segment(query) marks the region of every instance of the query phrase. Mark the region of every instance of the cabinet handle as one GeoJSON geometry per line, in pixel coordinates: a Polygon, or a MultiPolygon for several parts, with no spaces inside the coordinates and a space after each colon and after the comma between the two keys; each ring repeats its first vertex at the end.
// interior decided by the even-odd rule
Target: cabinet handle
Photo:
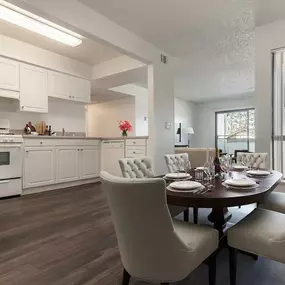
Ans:
{"type": "Polygon", "coordinates": [[[68,97],[71,99],[71,96],[68,97]]]}
{"type": "Polygon", "coordinates": [[[24,109],[24,106],[20,107],[23,109],[24,109]]]}
{"type": "Polygon", "coordinates": [[[133,154],[137,153],[135,152],[134,150],[133,154]]]}
{"type": "Polygon", "coordinates": [[[40,143],[41,144],[43,144],[42,140],[40,143]]]}

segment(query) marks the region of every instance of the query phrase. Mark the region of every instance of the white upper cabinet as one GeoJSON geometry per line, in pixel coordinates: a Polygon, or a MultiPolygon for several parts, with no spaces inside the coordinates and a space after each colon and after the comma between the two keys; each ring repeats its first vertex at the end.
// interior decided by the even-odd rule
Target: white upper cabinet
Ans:
{"type": "Polygon", "coordinates": [[[61,73],[50,71],[48,73],[48,96],[51,97],[57,98],[66,99],[66,100],[71,99],[70,89],[70,76],[61,73]]]}
{"type": "Polygon", "coordinates": [[[0,88],[8,90],[19,91],[19,62],[4,58],[0,57],[0,88]]]}
{"type": "Polygon", "coordinates": [[[30,65],[21,63],[20,66],[20,111],[27,111],[44,113],[48,113],[48,104],[47,83],[47,70],[43,69],[44,68],[37,67],[30,65]]]}
{"type": "Polygon", "coordinates": [[[91,86],[90,81],[80,78],[73,77],[71,83],[71,95],[73,100],[80,102],[86,103],[90,103],[91,99],[91,86]]]}
{"type": "Polygon", "coordinates": [[[79,102],[86,103],[90,103],[91,90],[89,81],[84,79],[68,75],[63,74],[58,72],[48,71],[48,96],[50,97],[57,98],[79,102]]]}

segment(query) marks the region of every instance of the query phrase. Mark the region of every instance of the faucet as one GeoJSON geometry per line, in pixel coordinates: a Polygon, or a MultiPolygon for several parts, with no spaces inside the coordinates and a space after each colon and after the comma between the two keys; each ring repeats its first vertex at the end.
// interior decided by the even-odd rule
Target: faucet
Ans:
{"type": "Polygon", "coordinates": [[[62,136],[65,136],[65,132],[66,133],[64,128],[62,128],[62,136]]]}

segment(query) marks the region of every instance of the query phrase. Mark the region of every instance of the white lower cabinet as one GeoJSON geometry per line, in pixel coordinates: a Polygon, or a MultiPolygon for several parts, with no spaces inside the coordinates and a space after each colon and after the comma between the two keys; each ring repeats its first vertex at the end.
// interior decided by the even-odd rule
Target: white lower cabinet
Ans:
{"type": "Polygon", "coordinates": [[[30,139],[25,140],[24,157],[23,184],[24,189],[62,183],[70,182],[99,177],[100,167],[100,147],[98,141],[85,141],[77,142],[73,140],[61,140],[57,139],[53,140],[49,139],[45,140],[44,138],[40,140],[30,139]]]}
{"type": "Polygon", "coordinates": [[[80,179],[85,179],[97,177],[99,176],[100,169],[100,161],[99,148],[97,147],[85,147],[81,149],[80,150],[80,158],[79,156],[80,162],[80,179]]]}
{"type": "Polygon", "coordinates": [[[28,188],[49,185],[55,183],[55,151],[54,147],[34,147],[32,148],[25,148],[24,161],[23,189],[28,188]]]}
{"type": "Polygon", "coordinates": [[[74,181],[79,179],[79,147],[57,147],[56,152],[56,182],[60,183],[61,182],[65,182],[74,181]]]}

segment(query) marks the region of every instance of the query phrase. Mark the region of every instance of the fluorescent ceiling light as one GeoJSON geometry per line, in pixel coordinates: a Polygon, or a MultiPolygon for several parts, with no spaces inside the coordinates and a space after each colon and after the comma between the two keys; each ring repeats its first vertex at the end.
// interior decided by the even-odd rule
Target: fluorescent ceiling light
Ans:
{"type": "MultiPolygon", "coordinates": [[[[81,39],[59,29],[55,28],[50,25],[46,24],[47,21],[43,19],[44,21],[42,22],[37,19],[33,19],[32,17],[25,15],[13,10],[1,5],[0,8],[0,19],[9,22],[18,26],[47,37],[54,40],[70,46],[75,47],[82,43],[81,39]]],[[[68,31],[67,28],[63,30],[68,31]]]]}

